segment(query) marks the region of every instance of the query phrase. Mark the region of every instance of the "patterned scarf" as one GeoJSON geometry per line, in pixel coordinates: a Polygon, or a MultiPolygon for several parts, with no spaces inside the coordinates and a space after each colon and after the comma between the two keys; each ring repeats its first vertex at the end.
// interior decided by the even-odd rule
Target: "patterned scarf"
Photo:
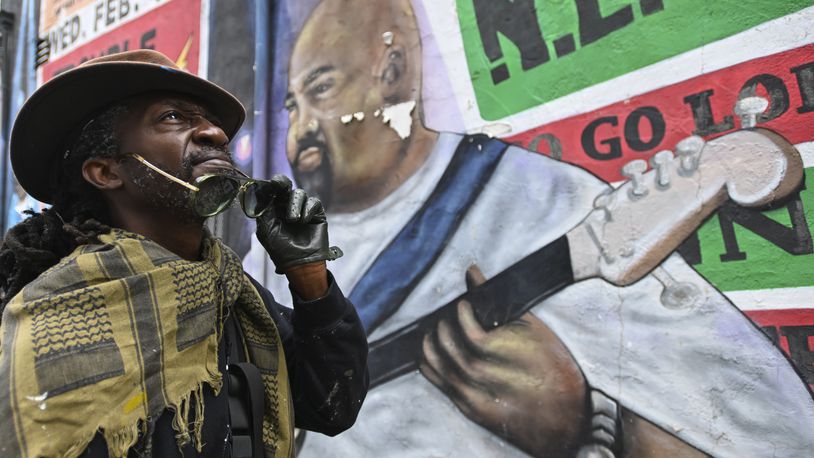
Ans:
{"type": "Polygon", "coordinates": [[[23,289],[5,308],[0,329],[0,439],[4,457],[77,456],[82,453],[99,430],[105,437],[111,457],[125,456],[167,407],[175,412],[173,424],[179,446],[192,442],[200,452],[202,445],[201,431],[204,414],[202,387],[207,383],[218,394],[223,380],[218,368],[218,347],[225,315],[234,312],[243,329],[249,360],[259,368],[264,386],[263,442],[267,458],[292,456],[293,412],[283,349],[275,324],[235,254],[214,237],[205,237],[201,261],[186,261],[141,236],[118,230],[100,237],[101,244],[84,245],[23,289]]]}

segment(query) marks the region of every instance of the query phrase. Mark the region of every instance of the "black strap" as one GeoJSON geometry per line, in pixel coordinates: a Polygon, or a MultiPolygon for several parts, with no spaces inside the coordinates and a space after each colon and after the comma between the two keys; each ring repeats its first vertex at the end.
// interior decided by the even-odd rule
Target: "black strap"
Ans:
{"type": "MultiPolygon", "coordinates": [[[[240,391],[234,394],[243,402],[250,418],[248,428],[237,432],[233,427],[233,458],[239,458],[246,457],[259,458],[263,457],[262,429],[264,393],[260,372],[255,365],[245,362],[239,362],[229,364],[229,375],[240,380],[239,385],[240,391]],[[238,445],[242,450],[236,450],[238,445]],[[251,450],[250,454],[246,453],[251,450]]],[[[230,407],[233,395],[230,389],[230,407]]]]}
{"type": "Polygon", "coordinates": [[[382,251],[353,288],[349,298],[354,305],[368,334],[396,311],[430,269],[456,232],[461,222],[494,172],[509,144],[480,134],[463,138],[443,175],[429,197],[389,245],[382,251]]]}
{"type": "Polygon", "coordinates": [[[519,261],[489,280],[418,320],[370,344],[368,362],[371,388],[418,368],[422,352],[422,342],[426,334],[434,329],[441,319],[457,319],[457,303],[463,299],[470,303],[478,321],[488,331],[518,318],[542,300],[574,282],[567,236],[563,236],[519,261]]]}
{"type": "Polygon", "coordinates": [[[263,458],[262,428],[264,399],[264,390],[261,376],[257,367],[247,361],[243,345],[243,335],[236,319],[230,314],[224,325],[229,351],[227,386],[229,406],[230,426],[232,433],[232,458],[263,458]]]}

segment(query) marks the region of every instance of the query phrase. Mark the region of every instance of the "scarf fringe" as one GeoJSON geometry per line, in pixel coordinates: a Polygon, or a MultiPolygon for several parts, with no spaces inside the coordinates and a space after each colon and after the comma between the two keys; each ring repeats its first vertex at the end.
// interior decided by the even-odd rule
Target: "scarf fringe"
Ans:
{"type": "Polygon", "coordinates": [[[204,417],[204,406],[202,389],[202,385],[198,386],[193,397],[195,401],[194,407],[195,411],[195,420],[192,426],[193,438],[196,450],[199,454],[202,450],[202,429],[204,417]]]}
{"type": "MultiPolygon", "coordinates": [[[[169,407],[175,412],[172,424],[173,429],[177,431],[176,439],[179,450],[183,455],[182,448],[192,442],[197,452],[201,454],[203,445],[202,430],[204,418],[204,407],[203,387],[204,383],[208,384],[217,396],[222,386],[222,375],[218,372],[210,372],[210,380],[200,383],[176,404],[169,407]],[[196,420],[190,423],[190,407],[196,420]]],[[[136,424],[108,432],[102,431],[105,440],[108,448],[108,453],[111,458],[126,457],[132,447],[136,445],[142,433],[147,434],[146,422],[139,420],[136,424]]],[[[83,454],[97,433],[94,431],[71,444],[69,448],[62,454],[62,458],[77,458],[83,454]]]]}
{"type": "MultiPolygon", "coordinates": [[[[137,442],[144,429],[142,421],[137,423],[117,430],[107,431],[101,431],[107,445],[108,453],[111,458],[126,458],[129,451],[137,442]]],[[[68,449],[61,456],[65,458],[76,458],[84,454],[87,448],[97,433],[97,431],[93,431],[72,443],[68,449]]]]}
{"type": "Polygon", "coordinates": [[[109,432],[104,432],[104,437],[108,447],[108,453],[111,458],[118,457],[126,458],[129,451],[136,443],[143,428],[137,423],[130,426],[117,430],[109,432]]]}
{"type": "Polygon", "coordinates": [[[72,443],[68,449],[61,455],[64,458],[76,458],[80,456],[86,449],[95,436],[96,432],[95,431],[91,433],[86,435],[72,443]]]}
{"type": "Polygon", "coordinates": [[[222,375],[217,372],[210,372],[210,378],[208,381],[199,383],[186,395],[176,404],[169,406],[175,413],[172,423],[172,427],[176,432],[176,441],[180,452],[183,456],[182,448],[191,442],[198,453],[201,453],[203,444],[202,433],[205,411],[203,389],[204,383],[208,384],[212,389],[216,397],[222,386],[222,375]],[[190,412],[195,419],[190,423],[190,412]]]}
{"type": "MultiPolygon", "coordinates": [[[[175,414],[171,425],[176,432],[175,438],[179,449],[179,453],[183,456],[183,447],[189,443],[191,439],[189,432],[188,416],[189,410],[189,402],[192,392],[190,392],[179,401],[177,405],[169,406],[175,410],[175,414]]],[[[193,392],[198,390],[197,387],[193,392]]]]}
{"type": "Polygon", "coordinates": [[[213,366],[207,365],[208,380],[204,382],[208,384],[212,388],[214,396],[218,396],[223,385],[223,375],[218,368],[218,359],[216,355],[215,361],[213,366]]]}

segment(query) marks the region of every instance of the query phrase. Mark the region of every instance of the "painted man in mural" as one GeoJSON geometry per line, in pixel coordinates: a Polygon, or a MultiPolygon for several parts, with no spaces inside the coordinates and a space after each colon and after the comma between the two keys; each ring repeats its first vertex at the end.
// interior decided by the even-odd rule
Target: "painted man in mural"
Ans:
{"type": "MultiPolygon", "coordinates": [[[[542,301],[522,317],[486,332],[466,301],[456,304],[456,314],[432,326],[414,356],[422,368],[385,381],[371,391],[356,426],[335,440],[307,436],[301,456],[315,456],[572,456],[605,447],[620,456],[800,456],[813,445],[814,403],[807,388],[782,353],[724,297],[674,254],[654,274],[622,289],[600,279],[581,281],[542,301]],[[604,438],[588,425],[605,421],[610,418],[604,438]]],[[[334,240],[355,249],[335,265],[337,280],[353,286],[355,295],[376,300],[356,301],[372,342],[413,323],[573,229],[592,211],[596,196],[608,191],[608,185],[580,168],[486,138],[432,131],[423,125],[421,97],[422,57],[420,34],[408,0],[378,2],[326,0],[315,9],[299,36],[290,61],[288,156],[299,185],[320,196],[327,205],[334,240]],[[428,245],[438,244],[437,253],[398,244],[416,235],[428,245]]],[[[285,286],[267,279],[274,294],[285,294],[285,286]]]]}

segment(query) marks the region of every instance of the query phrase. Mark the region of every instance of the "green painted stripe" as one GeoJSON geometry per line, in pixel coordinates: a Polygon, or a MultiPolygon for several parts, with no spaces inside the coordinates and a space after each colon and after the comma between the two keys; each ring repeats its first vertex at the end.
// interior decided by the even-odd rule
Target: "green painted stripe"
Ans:
{"type": "MultiPolygon", "coordinates": [[[[792,254],[763,237],[736,223],[733,225],[739,253],[745,253],[745,259],[722,261],[721,256],[727,253],[719,216],[715,215],[698,232],[701,249],[702,263],[693,266],[715,286],[724,291],[752,290],[778,288],[809,286],[814,285],[814,253],[792,254]]],[[[809,184],[808,189],[801,190],[800,197],[805,223],[794,225],[787,206],[764,212],[763,215],[786,228],[784,239],[793,247],[800,251],[804,248],[806,235],[810,245],[812,231],[814,231],[814,190],[810,184],[814,182],[814,168],[807,168],[805,181],[809,184]],[[795,239],[791,234],[795,228],[797,232],[796,239],[799,243],[792,243],[795,239]]],[[[729,250],[732,254],[736,250],[729,250]]]]}
{"type": "MultiPolygon", "coordinates": [[[[481,116],[488,120],[496,120],[552,100],[743,31],[770,20],[787,15],[814,4],[814,0],[740,0],[736,2],[715,0],[463,0],[457,0],[458,14],[468,64],[481,116]],[[521,48],[531,57],[535,42],[540,43],[539,36],[543,39],[550,59],[524,71],[521,64],[521,48]],[[491,18],[503,56],[490,62],[485,44],[494,33],[488,33],[483,18],[491,18]],[[584,5],[597,5],[604,20],[583,21],[581,36],[577,3],[584,5]],[[558,58],[554,42],[560,39],[560,48],[569,35],[573,38],[575,50],[558,58]],[[510,76],[498,84],[493,82],[492,71],[501,64],[505,64],[510,76]],[[534,18],[540,26],[540,33],[534,33],[534,18]],[[480,12],[481,26],[477,23],[476,4],[480,12]]],[[[583,9],[582,18],[590,15],[583,9]]]]}

